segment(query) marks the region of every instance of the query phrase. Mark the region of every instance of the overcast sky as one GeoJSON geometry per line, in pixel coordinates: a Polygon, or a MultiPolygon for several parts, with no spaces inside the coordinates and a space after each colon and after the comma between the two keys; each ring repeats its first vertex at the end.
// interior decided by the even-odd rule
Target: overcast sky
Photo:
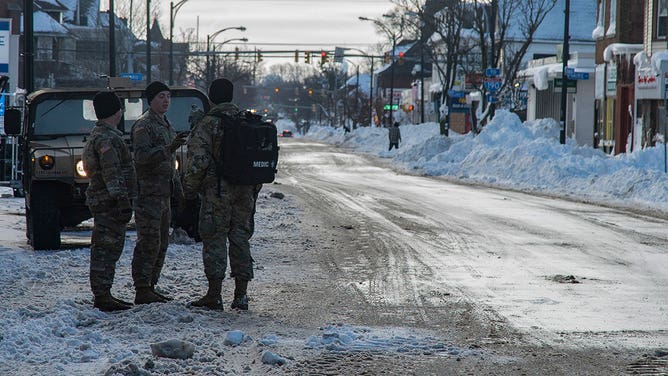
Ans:
{"type": "MultiPolygon", "coordinates": [[[[206,41],[206,36],[228,26],[244,26],[248,29],[244,32],[233,30],[226,31],[215,38],[218,43],[228,39],[246,37],[250,48],[256,47],[265,51],[272,50],[292,50],[296,49],[318,51],[323,48],[332,50],[334,46],[359,48],[366,51],[368,44],[374,45],[383,38],[376,33],[373,23],[361,21],[357,17],[381,18],[394,5],[388,0],[236,0],[231,1],[211,0],[190,0],[180,8],[175,21],[175,35],[179,29],[195,28],[199,17],[199,40],[206,41]]],[[[165,20],[163,24],[168,25],[169,11],[164,13],[165,20]]]]}

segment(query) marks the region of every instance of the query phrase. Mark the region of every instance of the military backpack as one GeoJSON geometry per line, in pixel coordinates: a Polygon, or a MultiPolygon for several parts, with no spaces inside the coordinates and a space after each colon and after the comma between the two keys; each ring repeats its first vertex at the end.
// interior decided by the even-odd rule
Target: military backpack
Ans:
{"type": "Polygon", "coordinates": [[[263,121],[262,117],[247,111],[241,111],[235,114],[218,114],[214,116],[220,117],[223,128],[223,138],[216,158],[216,170],[217,176],[224,178],[228,183],[236,185],[254,185],[273,182],[277,171],[278,153],[279,149],[276,126],[272,122],[263,121]]]}

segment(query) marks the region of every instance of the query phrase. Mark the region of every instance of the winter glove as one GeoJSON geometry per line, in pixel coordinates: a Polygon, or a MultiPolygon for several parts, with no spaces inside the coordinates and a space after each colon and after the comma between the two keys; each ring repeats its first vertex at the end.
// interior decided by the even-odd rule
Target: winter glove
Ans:
{"type": "Polygon", "coordinates": [[[119,221],[124,222],[129,222],[132,216],[132,207],[129,199],[125,198],[122,198],[118,200],[117,205],[120,215],[119,213],[119,221]]]}
{"type": "Polygon", "coordinates": [[[169,149],[171,153],[173,153],[181,146],[186,143],[187,135],[187,133],[177,133],[176,137],[174,139],[169,146],[169,149]]]}

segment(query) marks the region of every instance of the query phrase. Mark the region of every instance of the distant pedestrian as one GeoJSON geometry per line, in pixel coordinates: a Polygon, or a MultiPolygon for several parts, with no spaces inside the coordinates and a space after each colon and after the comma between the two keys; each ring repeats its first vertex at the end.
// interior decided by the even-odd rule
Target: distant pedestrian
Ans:
{"type": "Polygon", "coordinates": [[[253,279],[253,261],[250,250],[250,239],[254,230],[255,201],[262,185],[233,185],[217,175],[215,156],[221,155],[219,149],[223,141],[222,116],[239,113],[239,107],[232,103],[233,95],[233,85],[228,79],[215,79],[209,87],[209,99],[213,107],[193,130],[188,141],[188,159],[183,180],[186,197],[191,198],[199,194],[201,201],[199,220],[199,231],[203,244],[202,252],[205,275],[208,281],[208,289],[205,295],[190,304],[197,307],[205,307],[216,310],[223,310],[222,295],[222,283],[225,276],[229,251],[230,274],[235,280],[234,298],[231,305],[233,309],[248,310],[247,283],[253,279]]]}
{"type": "Polygon", "coordinates": [[[96,94],[93,100],[94,111],[98,120],[87,139],[82,156],[85,169],[90,179],[86,192],[86,202],[94,218],[94,225],[91,239],[90,262],[90,284],[94,299],[93,306],[103,311],[112,311],[130,309],[132,304],[113,297],[110,292],[114,280],[116,264],[120,257],[124,248],[126,227],[132,216],[131,201],[134,197],[136,180],[130,151],[122,137],[123,133],[117,129],[123,113],[121,103],[116,94],[110,91],[104,91],[96,94]]]}
{"type": "Polygon", "coordinates": [[[142,304],[168,301],[173,299],[155,290],[159,279],[166,255],[171,217],[171,196],[183,196],[178,173],[175,169],[175,151],[185,143],[186,134],[177,134],[165,116],[171,102],[171,91],[163,82],[154,81],[146,87],[145,93],[149,108],[134,124],[131,132],[134,151],[134,162],[138,184],[138,197],[135,207],[135,218],[137,233],[137,239],[132,262],[132,275],[136,291],[135,304],[142,304]]]}
{"type": "Polygon", "coordinates": [[[399,143],[401,140],[401,134],[399,128],[399,123],[394,121],[394,125],[389,129],[389,147],[388,151],[393,149],[392,148],[394,147],[399,148],[399,143]]]}

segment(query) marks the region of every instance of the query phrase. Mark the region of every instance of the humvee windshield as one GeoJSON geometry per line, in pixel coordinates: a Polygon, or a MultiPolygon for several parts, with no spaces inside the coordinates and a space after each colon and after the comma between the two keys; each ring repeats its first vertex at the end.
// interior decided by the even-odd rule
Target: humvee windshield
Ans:
{"type": "MultiPolygon", "coordinates": [[[[38,136],[55,136],[89,134],[94,125],[96,120],[92,99],[78,98],[68,98],[64,99],[48,99],[36,104],[33,135],[38,136]]],[[[193,105],[203,110],[201,98],[189,96],[180,97],[172,96],[171,104],[167,114],[167,118],[176,131],[189,131],[188,117],[193,105]]],[[[125,109],[124,120],[119,126],[120,130],[129,133],[133,124],[148,108],[145,98],[123,98],[122,102],[125,109]]]]}

